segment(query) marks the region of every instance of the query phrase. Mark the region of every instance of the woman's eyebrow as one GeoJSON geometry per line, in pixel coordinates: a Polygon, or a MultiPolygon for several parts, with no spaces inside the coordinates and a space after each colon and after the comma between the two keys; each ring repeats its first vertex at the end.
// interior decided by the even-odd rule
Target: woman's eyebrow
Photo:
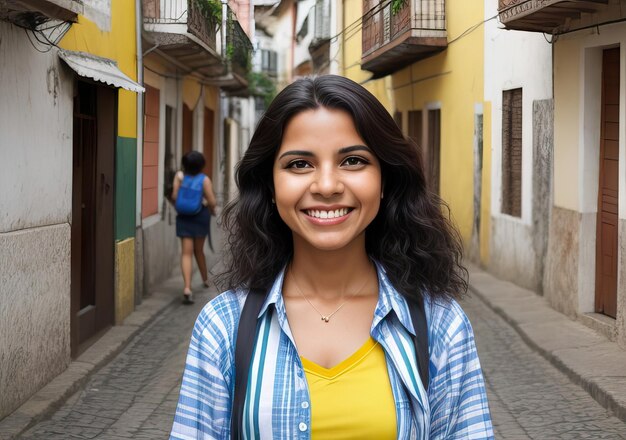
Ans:
{"type": "Polygon", "coordinates": [[[371,149],[364,145],[353,145],[355,146],[350,146],[342,148],[337,152],[340,154],[344,154],[349,153],[355,151],[365,151],[371,153],[372,153],[371,149]]]}
{"type": "MultiPolygon", "coordinates": [[[[344,147],[338,150],[338,154],[343,155],[341,154],[346,154],[355,151],[364,151],[372,153],[371,149],[364,145],[355,145],[351,146],[344,147]]],[[[311,151],[301,150],[291,150],[285,152],[279,156],[279,159],[282,159],[283,157],[292,155],[299,156],[312,157],[315,155],[311,151]]]]}
{"type": "Polygon", "coordinates": [[[301,156],[311,157],[314,156],[312,152],[304,150],[292,150],[284,153],[279,156],[279,160],[286,156],[292,155],[301,156]]]}

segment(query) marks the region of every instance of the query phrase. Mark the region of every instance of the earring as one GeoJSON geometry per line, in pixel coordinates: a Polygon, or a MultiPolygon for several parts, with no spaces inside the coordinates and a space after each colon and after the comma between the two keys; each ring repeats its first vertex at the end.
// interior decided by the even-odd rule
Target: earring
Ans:
{"type": "Polygon", "coordinates": [[[272,196],[271,201],[272,202],[270,203],[275,204],[275,200],[272,196]]]}
{"type": "Polygon", "coordinates": [[[383,199],[384,198],[384,194],[381,190],[381,194],[380,198],[383,199]]]}

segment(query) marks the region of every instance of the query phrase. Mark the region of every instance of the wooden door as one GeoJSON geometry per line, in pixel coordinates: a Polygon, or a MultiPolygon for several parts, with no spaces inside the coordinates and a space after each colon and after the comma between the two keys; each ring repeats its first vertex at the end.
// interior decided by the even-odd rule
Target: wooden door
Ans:
{"type": "Polygon", "coordinates": [[[204,126],[203,139],[204,143],[203,148],[203,152],[205,159],[205,166],[203,171],[208,177],[212,179],[213,163],[213,151],[214,129],[214,111],[206,107],[204,109],[204,126]]]}
{"type": "Polygon", "coordinates": [[[73,135],[73,169],[71,251],[71,355],[76,356],[82,351],[104,330],[113,324],[114,314],[113,302],[114,288],[113,276],[114,270],[113,188],[117,106],[117,90],[79,81],[74,102],[73,135]]]}
{"type": "Polygon", "coordinates": [[[596,311],[612,317],[616,318],[617,290],[618,214],[619,140],[619,76],[620,72],[619,63],[619,48],[604,50],[603,55],[600,154],[598,204],[596,246],[596,299],[595,303],[596,311]]]}
{"type": "Polygon", "coordinates": [[[439,108],[432,110],[428,110],[428,125],[426,155],[427,178],[429,182],[432,191],[439,195],[440,189],[440,157],[441,117],[439,108]]]}

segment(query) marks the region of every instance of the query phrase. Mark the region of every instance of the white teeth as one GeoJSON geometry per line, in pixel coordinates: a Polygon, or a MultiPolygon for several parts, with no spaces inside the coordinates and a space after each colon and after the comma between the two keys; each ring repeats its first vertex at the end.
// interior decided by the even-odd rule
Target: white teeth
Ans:
{"type": "Polygon", "coordinates": [[[312,217],[324,219],[330,219],[344,216],[348,214],[349,210],[348,208],[342,208],[333,211],[313,210],[307,210],[307,214],[312,217]]]}

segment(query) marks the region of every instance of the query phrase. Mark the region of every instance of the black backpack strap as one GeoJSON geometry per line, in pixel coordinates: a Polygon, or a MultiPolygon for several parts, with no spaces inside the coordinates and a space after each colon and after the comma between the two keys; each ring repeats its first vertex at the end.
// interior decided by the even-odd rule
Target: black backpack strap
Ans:
{"type": "Polygon", "coordinates": [[[412,321],[416,336],[414,337],[414,341],[420,377],[425,390],[428,391],[429,379],[429,355],[428,332],[428,328],[425,314],[424,301],[422,297],[418,301],[407,300],[412,321]]]}
{"type": "Polygon", "coordinates": [[[242,425],[243,409],[247,388],[248,379],[252,355],[255,343],[257,330],[257,318],[265,299],[265,293],[257,289],[250,290],[244,303],[239,322],[235,351],[235,377],[233,401],[231,417],[231,439],[235,440],[239,440],[242,425]]]}

